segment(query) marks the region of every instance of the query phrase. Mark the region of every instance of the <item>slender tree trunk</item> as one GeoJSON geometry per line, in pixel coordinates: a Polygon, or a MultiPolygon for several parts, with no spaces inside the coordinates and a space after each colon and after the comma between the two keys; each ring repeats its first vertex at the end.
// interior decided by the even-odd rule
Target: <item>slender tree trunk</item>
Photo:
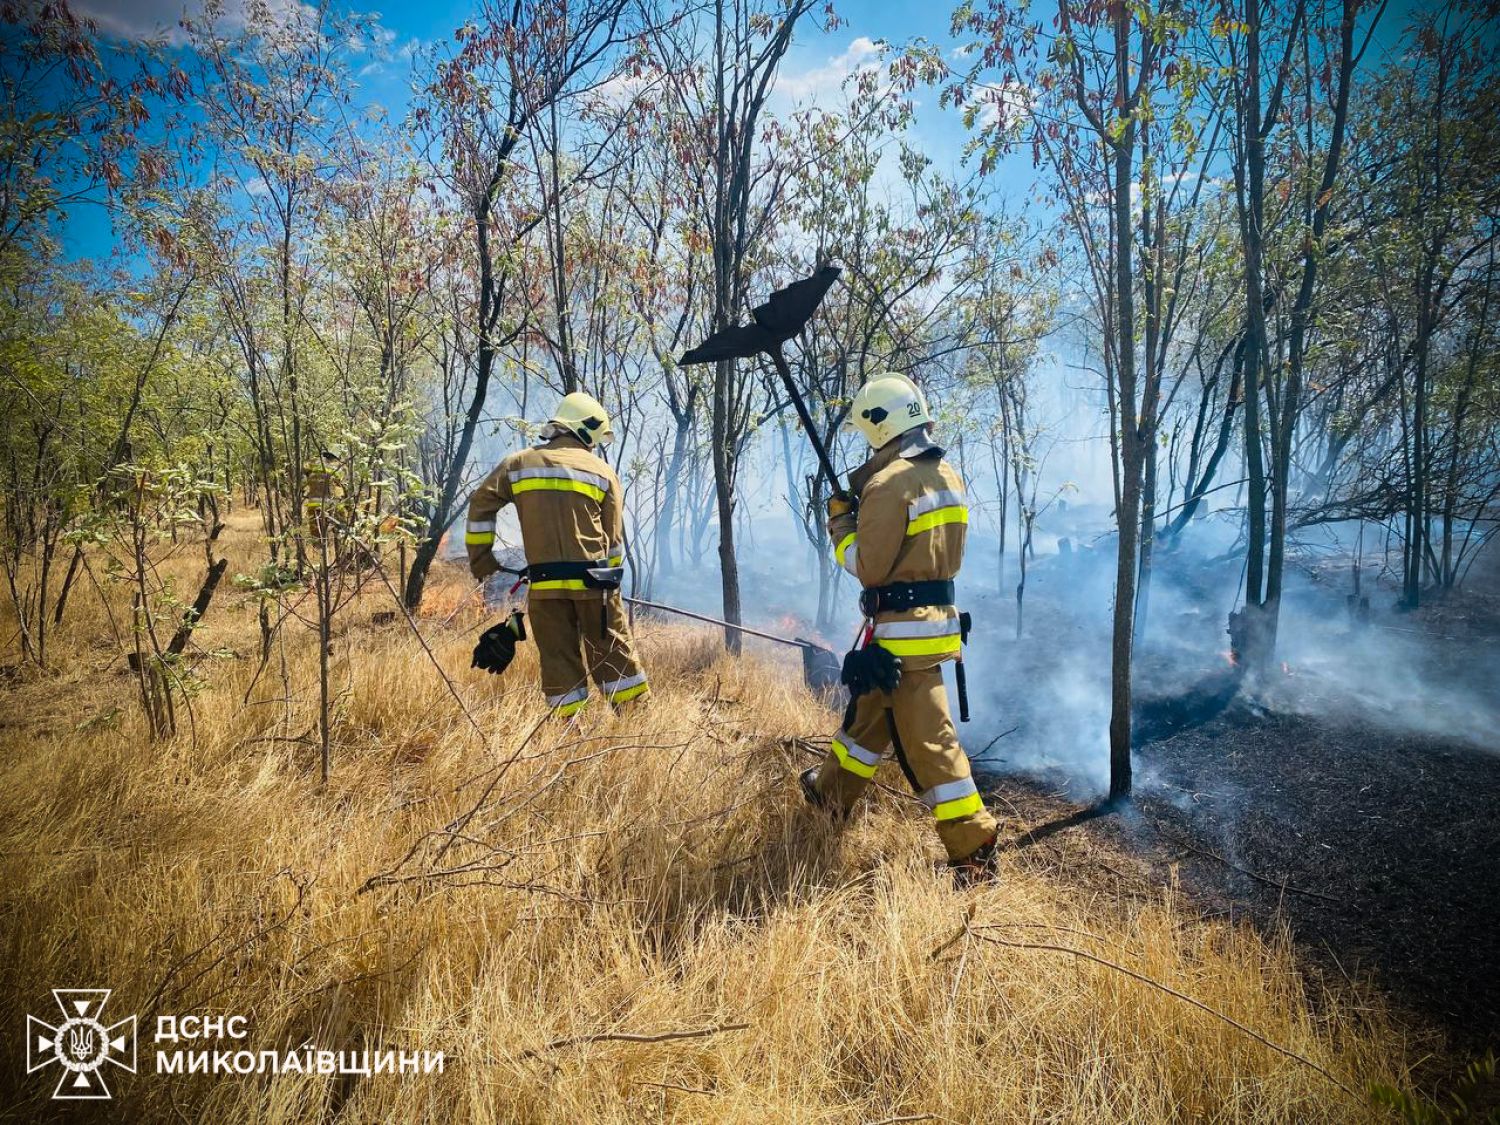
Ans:
{"type": "Polygon", "coordinates": [[[333,608],[331,598],[327,528],[320,529],[317,583],[319,651],[319,727],[321,780],[326,785],[331,773],[331,713],[329,651],[333,608]]]}
{"type": "MultiPolygon", "coordinates": [[[[1110,800],[1128,798],[1132,784],[1131,741],[1133,625],[1140,524],[1142,407],[1137,398],[1135,355],[1135,323],[1131,194],[1136,123],[1131,116],[1114,147],[1114,227],[1117,378],[1119,387],[1121,486],[1117,520],[1119,534],[1111,651],[1110,800]]],[[[1131,9],[1122,3],[1114,8],[1116,95],[1119,107],[1129,106],[1131,9]]]]}
{"type": "Polygon", "coordinates": [[[671,532],[677,520],[681,476],[690,430],[691,414],[676,418],[673,448],[666,475],[664,495],[656,536],[657,544],[658,567],[663,578],[669,577],[673,570],[671,532]]]}
{"type": "MultiPolygon", "coordinates": [[[[443,485],[424,534],[416,544],[403,598],[406,608],[413,613],[419,607],[428,573],[440,547],[442,538],[457,514],[458,493],[483,409],[494,365],[496,346],[492,336],[496,318],[492,251],[488,223],[489,203],[480,208],[476,226],[479,263],[480,267],[476,382],[455,447],[442,472],[443,485]]],[[[498,186],[498,173],[490,190],[498,186]]]]}
{"type": "MultiPolygon", "coordinates": [[[[714,489],[719,531],[718,553],[721,575],[723,619],[730,624],[739,624],[741,620],[740,589],[734,538],[734,487],[735,452],[729,416],[733,406],[730,398],[734,360],[723,360],[717,365],[712,414],[712,445],[714,476],[714,489]]],[[[737,630],[725,628],[725,647],[737,655],[741,650],[741,636],[737,630]]]]}
{"type": "MultiPolygon", "coordinates": [[[[735,361],[730,359],[716,363],[711,410],[711,451],[719,532],[718,552],[720,565],[723,619],[732,625],[741,623],[740,591],[734,537],[734,504],[736,448],[733,422],[735,361]]],[[[725,95],[725,75],[729,61],[725,51],[724,0],[715,0],[715,122],[716,126],[714,224],[712,255],[714,274],[713,331],[721,331],[731,324],[733,295],[736,285],[730,189],[734,160],[725,95]]],[[[724,629],[726,649],[737,654],[741,651],[742,637],[735,629],[724,629]]]]}
{"type": "MultiPolygon", "coordinates": [[[[990,446],[993,472],[998,494],[998,538],[997,561],[997,593],[1004,593],[1007,504],[1008,488],[1006,474],[1001,466],[1001,460],[996,451],[993,437],[990,446]]],[[[1004,454],[1008,464],[1008,448],[1004,454]]]]}
{"type": "Polygon", "coordinates": [[[83,546],[76,546],[65,575],[55,606],[53,617],[53,625],[61,625],[63,618],[66,604],[83,556],[83,546]]]}
{"type": "Polygon", "coordinates": [[[1241,98],[1240,129],[1244,161],[1236,161],[1235,172],[1243,248],[1247,322],[1244,391],[1245,407],[1244,427],[1246,472],[1248,477],[1247,550],[1243,627],[1236,632],[1236,656],[1252,668],[1262,668],[1269,657],[1260,641],[1265,595],[1265,579],[1267,482],[1262,441],[1262,404],[1264,365],[1268,353],[1263,280],[1264,149],[1261,116],[1260,5],[1258,0],[1244,0],[1243,18],[1246,25],[1246,72],[1241,98]]]}
{"type": "Polygon", "coordinates": [[[1313,301],[1324,236],[1340,164],[1354,64],[1353,49],[1354,24],[1359,6],[1357,0],[1345,0],[1340,28],[1340,58],[1333,118],[1317,195],[1309,200],[1311,215],[1304,237],[1302,277],[1292,310],[1288,349],[1288,373],[1281,404],[1281,416],[1274,433],[1272,514],[1264,628],[1267,660],[1274,657],[1282,592],[1294,437],[1300,412],[1307,341],[1313,318],[1313,301]]]}
{"type": "Polygon", "coordinates": [[[1158,449],[1154,441],[1145,449],[1145,463],[1142,490],[1141,530],[1134,641],[1142,644],[1146,632],[1149,609],[1150,587],[1154,558],[1156,493],[1158,486],[1158,449]]]}

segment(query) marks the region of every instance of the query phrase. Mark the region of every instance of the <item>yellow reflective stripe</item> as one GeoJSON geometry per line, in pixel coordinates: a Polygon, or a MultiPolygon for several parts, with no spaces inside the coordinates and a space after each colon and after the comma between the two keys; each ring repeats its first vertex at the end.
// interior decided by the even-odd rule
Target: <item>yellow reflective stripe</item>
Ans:
{"type": "Polygon", "coordinates": [[[832,741],[832,749],[841,767],[858,776],[866,779],[874,777],[878,766],[863,762],[851,755],[848,749],[841,740],[835,737],[832,741]]]}
{"type": "Polygon", "coordinates": [[[982,798],[976,791],[965,796],[953,800],[940,803],[933,808],[933,814],[937,820],[944,821],[958,818],[976,813],[983,809],[982,798]]]}
{"type": "Polygon", "coordinates": [[[530,583],[531,590],[552,590],[556,589],[579,590],[588,589],[583,579],[559,579],[534,582],[530,583]]]}
{"type": "Polygon", "coordinates": [[[961,652],[962,638],[958,633],[944,636],[915,638],[896,638],[876,637],[876,644],[897,656],[914,656],[935,655],[961,652]]]}
{"type": "Polygon", "coordinates": [[[511,487],[514,494],[537,490],[562,491],[572,491],[584,494],[597,501],[603,501],[605,494],[604,490],[588,483],[569,479],[551,478],[528,478],[513,482],[511,487]]]}
{"type": "Polygon", "coordinates": [[[610,702],[615,704],[625,702],[643,695],[649,691],[649,683],[642,683],[612,694],[608,697],[610,702]]]}
{"type": "Polygon", "coordinates": [[[954,523],[967,524],[968,520],[967,508],[960,506],[940,508],[917,517],[908,523],[905,535],[910,537],[944,524],[954,523]]]}
{"type": "Polygon", "coordinates": [[[559,717],[569,717],[575,714],[586,706],[589,701],[586,698],[575,702],[565,704],[555,707],[553,713],[559,717]]]}
{"type": "Polygon", "coordinates": [[[608,565],[612,567],[617,567],[623,565],[624,560],[623,555],[611,555],[608,560],[608,565]]]}
{"type": "Polygon", "coordinates": [[[845,555],[850,545],[856,541],[857,533],[851,532],[842,538],[835,548],[835,554],[837,563],[841,566],[845,566],[845,555]]]}
{"type": "Polygon", "coordinates": [[[466,532],[465,537],[465,541],[466,545],[489,545],[494,543],[495,539],[495,533],[491,531],[489,532],[466,532]]]}

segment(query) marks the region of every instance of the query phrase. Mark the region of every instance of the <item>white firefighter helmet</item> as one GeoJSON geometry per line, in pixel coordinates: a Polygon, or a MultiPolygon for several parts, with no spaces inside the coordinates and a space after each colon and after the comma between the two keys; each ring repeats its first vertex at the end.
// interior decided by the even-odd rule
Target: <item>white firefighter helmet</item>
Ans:
{"type": "Polygon", "coordinates": [[[861,386],[853,401],[848,425],[858,430],[874,449],[879,449],[893,439],[915,428],[929,424],[932,420],[924,395],[911,379],[901,374],[888,372],[877,375],[861,386]]]}
{"type": "Polygon", "coordinates": [[[582,392],[574,392],[562,397],[548,421],[563,428],[590,446],[601,446],[609,444],[614,438],[611,421],[603,406],[594,397],[582,392]]]}

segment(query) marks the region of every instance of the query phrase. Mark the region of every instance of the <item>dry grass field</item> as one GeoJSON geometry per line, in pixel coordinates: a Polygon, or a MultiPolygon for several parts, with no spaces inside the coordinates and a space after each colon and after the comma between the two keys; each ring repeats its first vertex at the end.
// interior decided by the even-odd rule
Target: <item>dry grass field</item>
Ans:
{"type": "MultiPolygon", "coordinates": [[[[1015,853],[998,885],[958,893],[936,868],[938,844],[893,766],[861,817],[841,832],[803,808],[794,773],[833,730],[837,714],[805,692],[791,664],[723,657],[708,633],[643,624],[639,639],[656,691],[651,706],[616,718],[600,708],[572,723],[545,718],[530,645],[502,681],[468,671],[469,649],[485,615],[458,569],[441,572],[415,634],[377,578],[337,620],[332,647],[336,716],[331,783],[318,781],[316,640],[292,621],[259,677],[254,602],[226,584],[195,640],[197,686],[175,739],[152,743],[96,586],[78,590],[47,671],[17,670],[0,694],[0,1021],[8,1048],[1,1086],[7,1121],[64,1116],[49,1098],[56,1076],[22,1074],[20,1035],[26,1013],[53,1014],[52,987],[112,987],[114,1015],[140,1014],[141,1073],[110,1072],[112,1120],[244,1122],[567,1121],[1342,1122],[1380,1119],[1367,1098],[1371,1083],[1407,1085],[1429,1046],[1386,1015],[1377,997],[1313,986],[1285,941],[1197,914],[1167,887],[1153,901],[1119,900],[1015,853]],[[199,1048],[444,1051],[441,1075],[156,1075],[150,1034],[162,1014],[247,1017],[248,1038],[199,1048]]],[[[249,522],[235,518],[231,574],[260,553],[249,522]]],[[[183,553],[182,584],[194,589],[202,557],[183,553]]]]}

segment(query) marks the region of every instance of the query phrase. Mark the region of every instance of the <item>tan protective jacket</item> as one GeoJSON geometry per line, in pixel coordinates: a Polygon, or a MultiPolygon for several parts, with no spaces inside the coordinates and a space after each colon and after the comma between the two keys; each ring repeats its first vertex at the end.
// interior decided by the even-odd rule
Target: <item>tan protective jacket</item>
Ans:
{"type": "MultiPolygon", "coordinates": [[[[893,438],[849,477],[859,501],[857,512],[831,518],[828,528],[838,562],[866,588],[894,583],[954,579],[962,564],[968,517],[963,481],[937,448],[919,432],[893,438]]],[[[882,611],[875,620],[875,641],[899,657],[909,669],[929,668],[959,656],[961,641],[957,609],[951,606],[931,606],[896,612],[882,611]]]]}
{"type": "MultiPolygon", "coordinates": [[[[475,491],[469,502],[465,539],[472,574],[481,580],[501,569],[493,553],[496,513],[508,503],[516,506],[527,565],[560,562],[602,562],[615,566],[623,564],[623,495],[618,477],[609,466],[572,435],[562,435],[505,457],[475,491]]],[[[598,601],[602,592],[585,588],[581,579],[563,579],[530,583],[530,599],[567,598],[598,601]]]]}

